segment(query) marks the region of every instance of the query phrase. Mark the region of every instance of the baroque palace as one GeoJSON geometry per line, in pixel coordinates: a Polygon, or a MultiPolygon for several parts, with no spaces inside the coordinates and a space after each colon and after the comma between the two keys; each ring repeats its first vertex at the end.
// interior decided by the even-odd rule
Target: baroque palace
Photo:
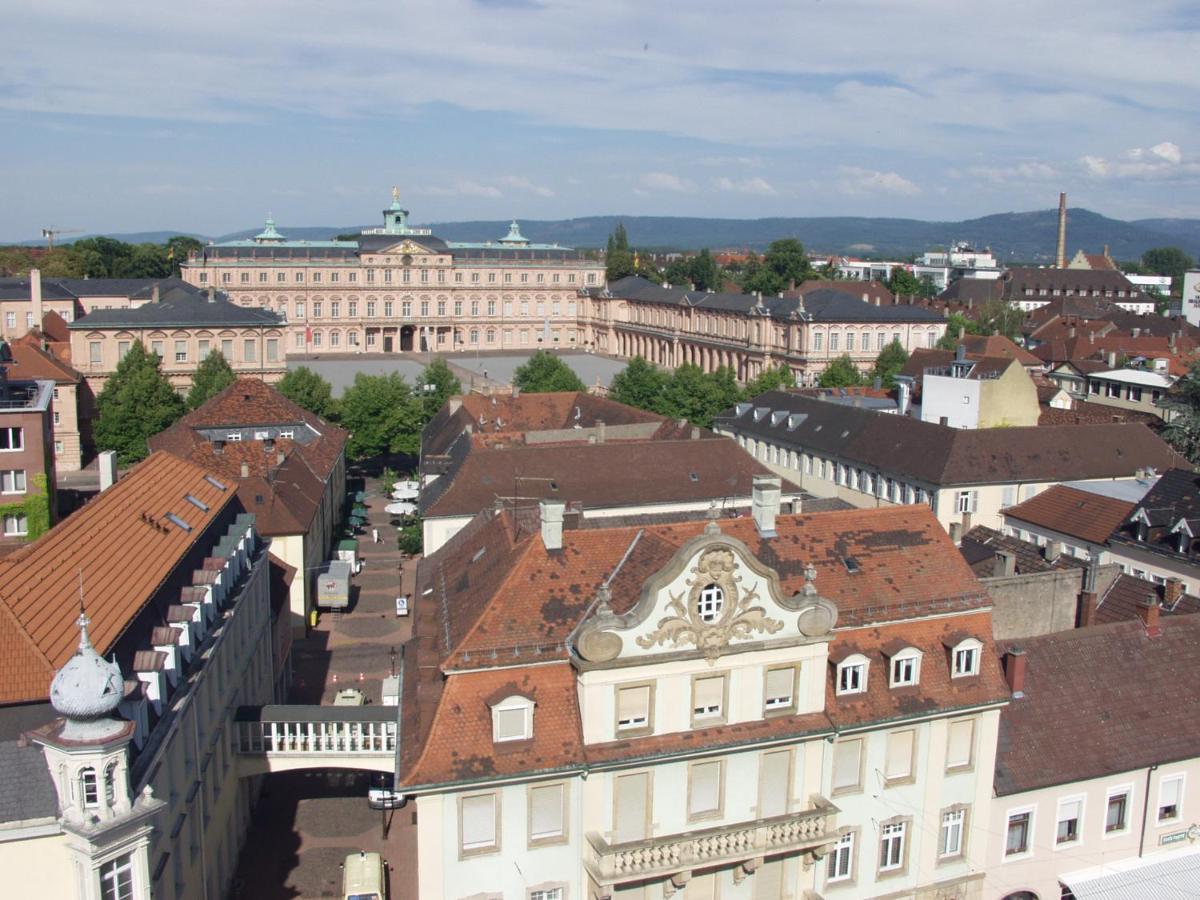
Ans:
{"type": "Polygon", "coordinates": [[[446,242],[425,228],[413,227],[395,192],[382,227],[364,230],[356,240],[287,240],[271,219],[254,239],[212,244],[189,256],[181,277],[193,287],[218,289],[237,305],[275,312],[284,320],[286,354],[427,352],[575,349],[621,357],[641,355],[665,367],[691,362],[709,371],[727,365],[744,381],[781,362],[791,366],[799,383],[815,382],[830,360],[846,353],[865,371],[888,342],[897,341],[908,350],[933,346],[946,329],[944,317],[923,307],[879,302],[841,285],[769,298],[658,286],[635,277],[606,285],[604,263],[577,249],[529,242],[514,220],[507,235],[484,243],[446,242]]]}

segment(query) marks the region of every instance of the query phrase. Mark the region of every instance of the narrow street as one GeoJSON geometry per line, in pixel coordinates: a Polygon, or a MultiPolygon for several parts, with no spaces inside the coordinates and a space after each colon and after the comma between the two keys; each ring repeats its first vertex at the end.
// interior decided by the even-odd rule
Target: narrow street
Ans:
{"type": "MultiPolygon", "coordinates": [[[[340,770],[314,770],[268,775],[239,862],[232,898],[263,900],[340,897],[341,864],[346,855],[361,850],[380,852],[388,862],[391,900],[416,900],[416,832],[412,808],[385,812],[369,810],[366,799],[371,776],[363,772],[340,770]]],[[[317,627],[293,645],[293,685],[290,702],[301,704],[331,703],[337,691],[348,686],[362,690],[369,704],[381,704],[383,680],[398,663],[402,645],[411,633],[410,619],[396,616],[395,599],[402,592],[414,593],[416,560],[405,559],[396,546],[396,530],[384,508],[389,487],[376,477],[365,484],[369,521],[358,538],[363,571],[352,579],[351,607],[344,613],[322,612],[317,627]],[[380,544],[372,542],[372,528],[379,530],[380,544]]]]}

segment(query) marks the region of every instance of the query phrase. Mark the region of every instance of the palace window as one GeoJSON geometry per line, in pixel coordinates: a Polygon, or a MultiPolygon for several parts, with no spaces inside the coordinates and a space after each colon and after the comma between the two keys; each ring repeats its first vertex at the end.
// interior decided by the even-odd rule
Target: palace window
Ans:
{"type": "Polygon", "coordinates": [[[372,299],[368,299],[366,302],[366,314],[368,317],[372,317],[376,316],[376,301],[372,299]]]}
{"type": "Polygon", "coordinates": [[[942,815],[939,848],[939,857],[944,858],[956,857],[962,855],[966,809],[959,808],[946,811],[942,815]]]}
{"type": "Polygon", "coordinates": [[[881,831],[880,863],[879,868],[881,872],[893,871],[903,867],[905,860],[905,848],[907,828],[907,822],[903,821],[884,825],[881,831]]]}
{"type": "Polygon", "coordinates": [[[99,870],[101,900],[134,900],[133,854],[126,854],[102,864],[99,870]]]}
{"type": "Polygon", "coordinates": [[[82,808],[87,809],[99,807],[99,789],[97,775],[95,769],[91,767],[85,767],[79,772],[80,799],[82,808]]]}
{"type": "Polygon", "coordinates": [[[698,616],[704,622],[710,624],[720,619],[724,603],[724,592],[718,585],[710,583],[700,593],[696,602],[698,616]]]}
{"type": "Polygon", "coordinates": [[[946,758],[946,771],[954,771],[970,768],[973,758],[974,732],[974,719],[966,718],[951,721],[948,726],[948,732],[946,758]]]}
{"type": "Polygon", "coordinates": [[[552,842],[566,837],[566,785],[562,783],[546,785],[530,785],[528,793],[529,823],[529,843],[552,842]]]}
{"type": "Polygon", "coordinates": [[[764,708],[768,711],[789,709],[793,707],[797,669],[793,666],[766,669],[765,677],[765,687],[764,708]]]}
{"type": "Polygon", "coordinates": [[[899,731],[892,732],[887,735],[885,768],[884,775],[886,781],[890,782],[907,781],[913,777],[913,763],[915,748],[915,730],[906,729],[899,731]]]}

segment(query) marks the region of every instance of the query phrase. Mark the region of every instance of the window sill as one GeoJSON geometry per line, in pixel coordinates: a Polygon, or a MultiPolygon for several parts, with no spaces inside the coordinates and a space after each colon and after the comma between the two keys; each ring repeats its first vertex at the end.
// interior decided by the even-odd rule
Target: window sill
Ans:
{"type": "Polygon", "coordinates": [[[499,853],[500,849],[499,845],[490,845],[486,847],[470,848],[464,848],[460,847],[459,856],[459,860],[499,853]]]}
{"type": "Polygon", "coordinates": [[[907,875],[907,864],[893,869],[882,870],[878,870],[876,876],[877,881],[902,877],[907,875]]]}
{"type": "Polygon", "coordinates": [[[544,847],[553,846],[560,846],[568,843],[568,835],[564,833],[559,835],[534,838],[530,838],[527,842],[527,848],[531,850],[544,847]]]}
{"type": "Polygon", "coordinates": [[[885,778],[884,785],[885,789],[896,787],[900,787],[915,784],[917,779],[915,774],[911,774],[906,776],[893,778],[885,778]]]}
{"type": "Polygon", "coordinates": [[[835,797],[863,793],[863,786],[859,784],[857,785],[833,789],[831,792],[831,796],[835,797]]]}

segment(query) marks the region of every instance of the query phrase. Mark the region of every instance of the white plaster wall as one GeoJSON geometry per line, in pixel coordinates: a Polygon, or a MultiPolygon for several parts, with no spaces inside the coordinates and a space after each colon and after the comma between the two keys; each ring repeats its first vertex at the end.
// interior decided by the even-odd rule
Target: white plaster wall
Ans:
{"type": "Polygon", "coordinates": [[[980,382],[974,379],[956,378],[926,374],[923,381],[921,412],[921,421],[938,422],[944,416],[949,426],[955,428],[977,428],[980,408],[980,382]]]}

